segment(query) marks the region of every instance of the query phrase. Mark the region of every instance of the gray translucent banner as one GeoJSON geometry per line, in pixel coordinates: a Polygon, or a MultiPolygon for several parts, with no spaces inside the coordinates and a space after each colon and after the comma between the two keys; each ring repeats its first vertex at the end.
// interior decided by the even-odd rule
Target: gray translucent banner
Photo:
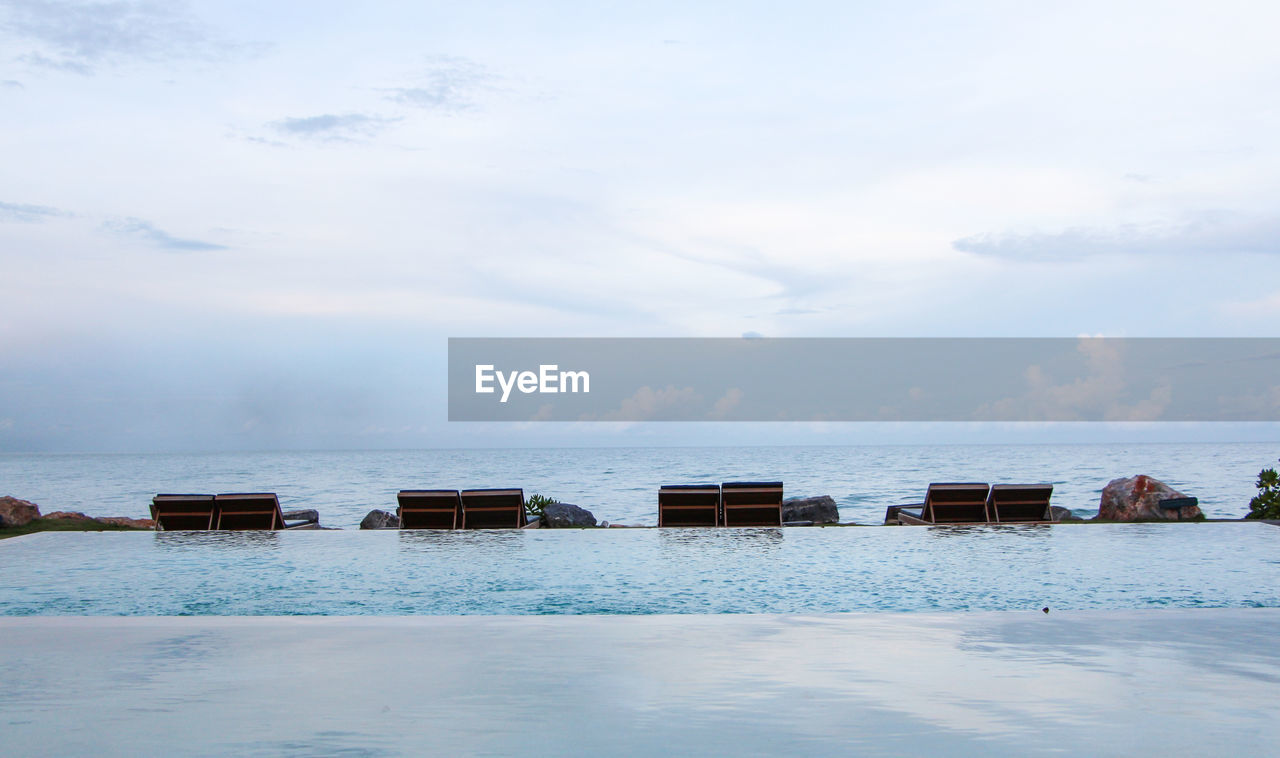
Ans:
{"type": "Polygon", "coordinates": [[[1280,421],[1280,338],[1215,339],[1027,338],[936,339],[769,339],[455,338],[449,340],[449,420],[458,421],[1280,421]]]}

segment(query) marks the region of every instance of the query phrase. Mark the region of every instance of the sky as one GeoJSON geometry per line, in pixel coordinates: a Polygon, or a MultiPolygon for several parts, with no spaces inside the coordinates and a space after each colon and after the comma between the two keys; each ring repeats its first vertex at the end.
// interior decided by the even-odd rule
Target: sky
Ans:
{"type": "Polygon", "coordinates": [[[1267,2],[887,3],[443,3],[53,2],[0,0],[0,451],[415,447],[630,444],[1221,439],[1280,440],[1277,425],[451,424],[445,420],[448,337],[1075,337],[1280,337],[1280,56],[1280,6],[1267,2]]]}

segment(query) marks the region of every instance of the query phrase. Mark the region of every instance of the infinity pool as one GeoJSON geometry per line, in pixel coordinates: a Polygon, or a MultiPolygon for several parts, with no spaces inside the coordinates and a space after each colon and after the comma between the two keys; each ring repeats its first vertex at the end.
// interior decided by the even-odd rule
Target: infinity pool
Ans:
{"type": "Polygon", "coordinates": [[[672,616],[378,617],[0,618],[0,717],[5,755],[184,756],[578,756],[697,757],[855,756],[975,758],[1275,755],[1280,729],[1273,707],[1280,664],[1273,652],[1278,609],[1164,609],[1051,612],[672,616]]]}
{"type": "Polygon", "coordinates": [[[42,533],[0,542],[0,615],[330,615],[831,613],[861,611],[940,611],[1054,609],[1139,609],[1163,607],[1280,607],[1280,528],[1258,523],[1201,523],[928,528],[648,529],[487,531],[483,532],[309,531],[273,533],[42,533]]]}

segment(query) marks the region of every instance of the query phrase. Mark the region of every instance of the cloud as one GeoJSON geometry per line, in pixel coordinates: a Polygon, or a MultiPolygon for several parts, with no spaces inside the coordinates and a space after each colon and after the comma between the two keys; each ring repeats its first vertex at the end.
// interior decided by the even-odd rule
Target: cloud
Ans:
{"type": "Polygon", "coordinates": [[[1226,253],[1280,254],[1280,216],[1259,217],[1220,211],[1205,211],[1187,216],[1176,224],[1148,226],[1129,224],[1109,228],[1073,227],[1054,233],[1014,233],[974,235],[953,241],[952,246],[957,251],[998,258],[1034,261],[1061,261],[1120,254],[1141,255],[1212,255],[1226,253]]]}
{"type": "Polygon", "coordinates": [[[372,137],[398,120],[365,114],[350,113],[346,114],[326,114],[313,116],[282,119],[271,124],[277,131],[291,136],[328,141],[340,141],[349,142],[361,138],[372,137]]]}
{"type": "Polygon", "coordinates": [[[726,419],[731,411],[740,404],[746,394],[740,388],[732,387],[714,403],[709,416],[715,419],[726,419]]]}
{"type": "Polygon", "coordinates": [[[4,80],[0,82],[0,87],[7,89],[25,89],[25,86],[20,82],[16,80],[4,80]]]}
{"type": "Polygon", "coordinates": [[[847,286],[847,279],[828,269],[814,270],[798,266],[794,262],[776,259],[757,247],[722,241],[712,242],[715,255],[697,254],[682,248],[646,240],[646,244],[679,260],[722,269],[744,277],[754,278],[766,282],[777,290],[767,296],[772,299],[807,302],[814,296],[835,290],[841,290],[847,286]]]}
{"type": "Polygon", "coordinates": [[[25,41],[33,47],[18,58],[34,66],[89,75],[97,66],[135,61],[162,61],[194,58],[215,59],[245,47],[222,40],[178,3],[117,0],[112,2],[69,2],[65,0],[10,0],[5,6],[0,28],[25,41]]]}
{"type": "Polygon", "coordinates": [[[402,105],[447,112],[458,112],[474,107],[473,97],[476,91],[486,86],[494,77],[481,66],[467,59],[454,57],[435,58],[418,82],[412,86],[386,89],[387,98],[402,105]]]}
{"type": "Polygon", "coordinates": [[[1222,310],[1233,318],[1272,318],[1280,316],[1280,291],[1261,298],[1243,301],[1228,302],[1223,304],[1222,310]]]}
{"type": "Polygon", "coordinates": [[[28,204],[17,204],[0,202],[0,221],[13,221],[30,223],[43,221],[50,218],[69,217],[74,214],[51,207],[28,204]]]}
{"type": "Polygon", "coordinates": [[[701,398],[692,387],[678,388],[672,385],[656,390],[646,385],[642,387],[631,396],[623,400],[618,409],[602,414],[585,414],[578,420],[587,421],[630,421],[653,420],[680,420],[686,417],[688,409],[699,404],[701,398]]]}
{"type": "Polygon", "coordinates": [[[1024,373],[1026,388],[1025,394],[982,405],[975,414],[975,418],[986,420],[1031,421],[1050,420],[1086,420],[1100,418],[1106,421],[1160,421],[1173,399],[1171,387],[1162,382],[1153,387],[1145,397],[1138,397],[1131,403],[1123,402],[1130,385],[1120,342],[1099,338],[1080,338],[1075,346],[1086,367],[1085,375],[1062,382],[1055,381],[1038,363],[1028,366],[1024,373]]]}
{"type": "Polygon", "coordinates": [[[108,221],[102,227],[119,235],[131,236],[146,240],[163,249],[186,252],[226,250],[226,246],[199,240],[176,237],[144,220],[133,217],[108,221]]]}

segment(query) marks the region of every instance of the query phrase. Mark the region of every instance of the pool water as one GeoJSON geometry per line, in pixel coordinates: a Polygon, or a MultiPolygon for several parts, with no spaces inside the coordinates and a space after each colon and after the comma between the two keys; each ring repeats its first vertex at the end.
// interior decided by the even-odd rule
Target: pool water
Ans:
{"type": "Polygon", "coordinates": [[[182,756],[672,756],[931,756],[987,758],[1275,755],[1280,729],[1273,707],[1280,666],[1272,648],[1280,610],[1254,608],[911,614],[651,616],[0,618],[0,721],[5,755],[182,756]]]}
{"type": "Polygon", "coordinates": [[[1280,528],[1260,523],[1198,523],[973,527],[538,530],[473,532],[319,531],[241,533],[41,533],[0,542],[0,615],[453,615],[827,613],[866,611],[942,611],[1054,609],[1138,609],[1168,607],[1280,607],[1280,528]]]}

